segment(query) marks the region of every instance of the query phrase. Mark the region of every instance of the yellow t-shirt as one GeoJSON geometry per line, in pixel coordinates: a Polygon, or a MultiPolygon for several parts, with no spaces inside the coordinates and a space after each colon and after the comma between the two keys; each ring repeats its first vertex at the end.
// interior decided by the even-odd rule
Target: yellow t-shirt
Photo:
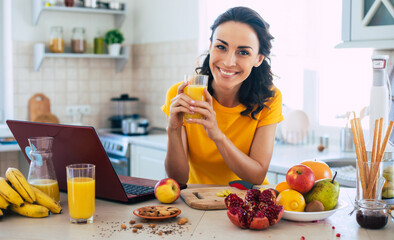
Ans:
{"type": "MultiPolygon", "coordinates": [[[[207,135],[202,125],[196,124],[185,124],[188,144],[189,160],[190,171],[189,172],[189,179],[188,183],[192,184],[214,184],[227,185],[231,181],[240,179],[227,165],[217,148],[215,144],[207,135]]],[[[232,108],[225,107],[221,105],[213,98],[213,108],[216,113],[217,122],[220,129],[232,142],[234,145],[244,153],[248,155],[255,132],[257,128],[266,125],[277,123],[283,120],[282,109],[282,96],[279,90],[275,88],[275,96],[270,99],[266,104],[269,108],[264,108],[255,116],[257,120],[253,120],[251,117],[239,115],[246,108],[241,104],[232,108]]],[[[162,107],[163,112],[169,115],[171,99],[175,97],[177,93],[177,89],[181,82],[174,85],[168,90],[165,103],[162,107]]],[[[263,184],[268,184],[267,178],[263,184]]]]}

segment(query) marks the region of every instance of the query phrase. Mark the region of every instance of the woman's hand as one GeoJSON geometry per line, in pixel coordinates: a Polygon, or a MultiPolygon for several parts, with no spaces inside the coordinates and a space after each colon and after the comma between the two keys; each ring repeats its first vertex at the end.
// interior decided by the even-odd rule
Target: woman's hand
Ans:
{"type": "Polygon", "coordinates": [[[183,113],[187,113],[191,114],[195,113],[190,110],[190,105],[191,99],[185,94],[183,92],[184,88],[189,84],[187,82],[183,82],[182,84],[178,86],[177,93],[177,94],[172,100],[171,98],[170,112],[168,118],[168,129],[174,129],[172,130],[179,129],[183,124],[183,113]]]}
{"type": "Polygon", "coordinates": [[[195,123],[203,125],[204,128],[207,133],[208,137],[214,141],[221,139],[225,136],[224,135],[218,126],[216,117],[216,113],[213,109],[213,99],[206,88],[204,88],[204,93],[206,98],[206,102],[204,101],[191,101],[190,109],[195,113],[199,113],[204,116],[203,119],[188,119],[187,121],[191,123],[195,123]]]}

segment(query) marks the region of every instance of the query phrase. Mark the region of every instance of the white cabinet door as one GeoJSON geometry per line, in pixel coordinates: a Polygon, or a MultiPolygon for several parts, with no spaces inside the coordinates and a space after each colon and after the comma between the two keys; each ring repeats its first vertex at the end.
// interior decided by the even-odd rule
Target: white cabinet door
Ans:
{"type": "Polygon", "coordinates": [[[132,177],[148,178],[149,179],[160,180],[167,177],[165,171],[164,163],[166,152],[162,150],[147,147],[136,145],[131,145],[131,161],[130,168],[131,166],[130,172],[132,177]]]}

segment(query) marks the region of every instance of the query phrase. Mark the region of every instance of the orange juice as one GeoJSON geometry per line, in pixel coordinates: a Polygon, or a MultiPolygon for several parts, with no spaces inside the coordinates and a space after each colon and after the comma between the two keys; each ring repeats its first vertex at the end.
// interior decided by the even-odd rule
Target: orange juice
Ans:
{"type": "MultiPolygon", "coordinates": [[[[205,101],[206,101],[205,96],[203,89],[207,87],[206,86],[200,85],[189,85],[185,87],[184,92],[187,95],[194,100],[205,101]]],[[[202,117],[202,115],[198,113],[192,114],[184,113],[184,118],[186,119],[193,118],[197,118],[201,119],[202,117]]]]}
{"type": "Polygon", "coordinates": [[[30,184],[34,186],[42,191],[48,195],[53,199],[58,202],[60,201],[59,190],[58,184],[57,180],[49,179],[35,179],[30,181],[30,184]]]}
{"type": "Polygon", "coordinates": [[[95,180],[91,178],[85,177],[77,177],[73,178],[69,178],[67,181],[68,199],[69,213],[72,219],[87,219],[91,218],[94,214],[95,210],[95,180]]]}

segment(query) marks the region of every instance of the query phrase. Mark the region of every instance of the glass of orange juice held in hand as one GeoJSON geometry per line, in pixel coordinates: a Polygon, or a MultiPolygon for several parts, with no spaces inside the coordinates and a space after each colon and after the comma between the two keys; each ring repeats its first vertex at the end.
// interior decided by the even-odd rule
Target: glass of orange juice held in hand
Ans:
{"type": "Polygon", "coordinates": [[[71,223],[93,223],[93,218],[95,210],[95,165],[91,164],[74,164],[66,166],[67,172],[67,180],[68,202],[69,211],[70,219],[71,223]]]}
{"type": "MultiPolygon", "coordinates": [[[[205,89],[203,88],[207,88],[208,76],[206,75],[186,74],[185,77],[184,81],[189,83],[188,84],[185,88],[183,92],[187,95],[194,100],[202,101],[206,101],[205,95],[203,90],[205,89]]],[[[197,113],[192,114],[186,113],[184,113],[184,118],[186,119],[195,118],[200,119],[204,117],[201,114],[197,113]]]]}

